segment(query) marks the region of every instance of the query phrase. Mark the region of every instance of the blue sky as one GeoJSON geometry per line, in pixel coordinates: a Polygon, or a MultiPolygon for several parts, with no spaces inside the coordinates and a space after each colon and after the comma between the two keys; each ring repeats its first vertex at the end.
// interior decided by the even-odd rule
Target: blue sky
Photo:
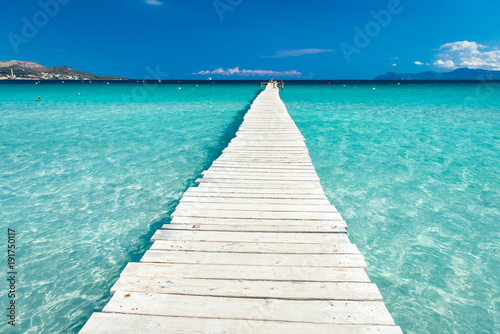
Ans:
{"type": "Polygon", "coordinates": [[[461,67],[492,69],[500,70],[500,29],[500,0],[471,1],[467,0],[322,0],[299,1],[225,0],[40,0],[4,1],[1,30],[0,60],[29,60],[48,66],[66,65],[81,70],[98,74],[121,75],[134,78],[191,79],[215,78],[234,79],[256,79],[273,75],[280,78],[315,79],[370,79],[389,71],[403,72],[446,71],[461,67]]]}

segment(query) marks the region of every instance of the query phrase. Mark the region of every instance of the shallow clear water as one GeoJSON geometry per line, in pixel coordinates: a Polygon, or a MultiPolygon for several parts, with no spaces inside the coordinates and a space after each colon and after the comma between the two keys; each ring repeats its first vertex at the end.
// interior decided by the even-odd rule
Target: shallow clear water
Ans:
{"type": "MultiPolygon", "coordinates": [[[[0,86],[0,223],[4,232],[7,226],[16,228],[18,252],[18,322],[15,333],[76,333],[93,311],[99,311],[109,299],[109,290],[126,263],[138,260],[150,245],[149,238],[168,218],[182,194],[219,154],[236,130],[243,114],[258,92],[257,84],[215,85],[179,85],[87,84],[4,85],[0,86]],[[34,102],[41,95],[44,101],[34,102]]],[[[287,85],[281,96],[303,134],[326,193],[348,222],[350,238],[366,256],[371,280],[377,283],[396,322],[407,333],[494,333],[499,331],[499,225],[500,85],[456,84],[366,85],[287,85]]],[[[0,303],[3,308],[8,299],[2,292],[0,303]]]]}

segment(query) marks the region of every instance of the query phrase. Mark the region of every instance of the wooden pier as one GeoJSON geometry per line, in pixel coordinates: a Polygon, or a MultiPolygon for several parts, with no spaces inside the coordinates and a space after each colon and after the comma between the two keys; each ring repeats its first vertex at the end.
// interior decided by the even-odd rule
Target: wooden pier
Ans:
{"type": "Polygon", "coordinates": [[[279,90],[269,85],[253,103],[235,137],[219,157],[197,182],[199,186],[187,190],[172,216],[171,224],[164,225],[152,238],[153,244],[139,263],[129,263],[112,289],[113,296],[102,312],[93,314],[80,333],[281,333],[285,334],[306,333],[401,333],[385,306],[378,288],[368,279],[364,258],[347,237],[345,221],[325,196],[302,136],[279,97],[279,90]]]}

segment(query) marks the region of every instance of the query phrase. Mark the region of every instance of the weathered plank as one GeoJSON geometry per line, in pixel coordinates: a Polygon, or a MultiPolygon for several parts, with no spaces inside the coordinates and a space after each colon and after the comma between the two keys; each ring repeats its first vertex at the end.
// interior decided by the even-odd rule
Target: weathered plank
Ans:
{"type": "Polygon", "coordinates": [[[266,191],[268,192],[248,191],[237,191],[237,189],[234,190],[230,188],[219,188],[217,192],[202,188],[197,187],[188,189],[185,194],[189,195],[191,197],[203,197],[226,198],[234,198],[261,199],[282,199],[284,200],[289,199],[302,200],[300,199],[309,200],[314,200],[319,199],[328,200],[324,194],[308,194],[294,193],[278,192],[274,192],[266,191]]]}
{"type": "Polygon", "coordinates": [[[262,226],[272,226],[277,224],[281,225],[300,226],[336,226],[347,227],[346,223],[342,219],[336,220],[312,220],[308,219],[304,220],[284,219],[263,219],[255,218],[257,219],[245,218],[227,218],[193,217],[173,217],[170,223],[191,224],[209,224],[213,225],[218,224],[225,225],[230,224],[247,226],[245,225],[262,226]]]}
{"type": "Polygon", "coordinates": [[[199,252],[149,250],[142,257],[141,262],[160,263],[210,264],[233,265],[263,266],[288,267],[292,266],[315,267],[354,268],[366,268],[366,264],[361,254],[309,254],[305,255],[299,254],[261,254],[243,253],[199,252]]]}
{"type": "Polygon", "coordinates": [[[171,216],[174,217],[194,217],[217,218],[222,218],[241,219],[245,218],[252,219],[277,219],[302,220],[300,219],[309,220],[342,220],[342,219],[339,213],[331,212],[313,212],[311,211],[295,212],[265,211],[246,211],[207,209],[198,210],[195,208],[188,208],[184,209],[182,208],[177,208],[171,216]]]}
{"type": "Polygon", "coordinates": [[[353,325],[321,324],[286,322],[224,319],[215,319],[184,317],[151,316],[141,315],[110,313],[94,313],[79,333],[84,334],[109,334],[113,333],[130,334],[162,333],[169,334],[175,333],[184,334],[199,334],[222,333],[232,334],[241,333],[262,333],[285,334],[295,333],[308,334],[329,334],[333,333],[354,334],[378,333],[383,334],[403,334],[398,326],[353,325]]]}
{"type": "Polygon", "coordinates": [[[245,232],[290,232],[313,233],[324,233],[328,232],[341,233],[347,232],[344,226],[334,225],[314,225],[308,226],[286,225],[245,225],[237,224],[233,225],[227,224],[185,224],[172,223],[163,225],[162,230],[182,230],[205,231],[222,231],[245,232]]]}
{"type": "Polygon", "coordinates": [[[270,211],[281,212],[309,212],[311,211],[320,212],[339,213],[332,205],[314,205],[302,204],[298,205],[280,204],[255,204],[233,203],[228,204],[224,203],[191,203],[193,202],[187,203],[182,202],[178,204],[177,209],[185,209],[208,210],[220,210],[243,211],[270,211]]]}
{"type": "Polygon", "coordinates": [[[285,163],[254,163],[242,162],[234,163],[236,162],[231,162],[217,161],[217,160],[212,163],[211,168],[216,167],[227,167],[247,169],[261,170],[263,169],[271,171],[272,170],[291,170],[289,169],[298,170],[302,170],[313,171],[314,167],[310,164],[306,163],[297,164],[285,163]]]}
{"type": "Polygon", "coordinates": [[[185,240],[156,240],[150,248],[152,250],[176,250],[202,252],[223,252],[246,253],[264,253],[287,254],[359,254],[359,251],[355,245],[350,243],[287,243],[285,248],[282,243],[264,242],[215,241],[207,241],[197,240],[193,241],[185,240]]]}
{"type": "Polygon", "coordinates": [[[323,282],[358,282],[371,283],[364,269],[360,268],[313,267],[296,267],[276,268],[273,266],[249,266],[241,265],[193,264],[137,263],[129,263],[120,276],[168,277],[207,279],[236,280],[286,281],[323,282]]]}
{"type": "Polygon", "coordinates": [[[260,191],[293,193],[310,194],[324,194],[319,182],[312,182],[312,184],[293,182],[279,182],[281,183],[273,182],[251,182],[244,180],[240,181],[236,180],[231,180],[230,182],[221,180],[221,182],[205,182],[198,187],[201,189],[214,189],[214,190],[226,188],[235,188],[242,192],[249,191],[254,191],[257,189],[260,191]]]}
{"type": "Polygon", "coordinates": [[[364,301],[308,301],[261,299],[231,298],[169,295],[159,294],[155,295],[117,291],[102,312],[119,313],[127,312],[131,314],[188,317],[195,315],[205,318],[222,319],[284,321],[327,324],[363,325],[394,325],[392,318],[382,302],[364,301]]]}
{"type": "Polygon", "coordinates": [[[151,241],[162,240],[175,240],[196,241],[196,240],[205,241],[259,242],[290,243],[350,243],[348,237],[343,233],[311,233],[307,234],[301,233],[284,233],[262,232],[233,232],[211,231],[179,231],[157,230],[153,236],[151,241]]]}
{"type": "Polygon", "coordinates": [[[227,171],[229,170],[215,171],[210,170],[202,173],[203,177],[209,179],[213,178],[218,179],[243,180],[258,180],[265,183],[267,180],[271,180],[298,181],[315,181],[319,182],[319,178],[311,174],[295,174],[283,172],[279,174],[263,173],[246,173],[227,171]]]}
{"type": "Polygon", "coordinates": [[[142,292],[156,294],[173,294],[228,297],[308,300],[382,301],[382,297],[375,284],[371,283],[333,282],[271,281],[245,280],[189,279],[165,277],[121,276],[113,286],[111,292],[119,291],[142,292]]]}
{"type": "MultiPolygon", "coordinates": [[[[321,198],[275,198],[271,197],[263,198],[233,197],[229,202],[236,204],[273,204],[292,205],[297,204],[312,205],[314,204],[323,206],[327,205],[331,205],[327,199],[321,198]]],[[[228,198],[227,196],[211,194],[213,196],[204,196],[201,193],[197,194],[186,194],[180,199],[181,203],[228,203],[228,198]]]]}
{"type": "Polygon", "coordinates": [[[304,189],[321,189],[320,181],[314,180],[309,180],[299,179],[295,180],[287,179],[262,179],[254,177],[249,176],[242,178],[210,177],[205,176],[194,181],[198,184],[203,183],[211,183],[219,185],[224,183],[233,186],[237,184],[244,186],[255,186],[259,187],[263,186],[267,188],[276,187],[280,187],[287,188],[285,187],[304,189]]]}

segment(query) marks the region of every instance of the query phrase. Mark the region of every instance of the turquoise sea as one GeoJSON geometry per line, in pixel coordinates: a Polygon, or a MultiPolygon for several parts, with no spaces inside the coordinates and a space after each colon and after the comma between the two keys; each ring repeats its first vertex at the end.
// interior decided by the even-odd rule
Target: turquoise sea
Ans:
{"type": "MultiPolygon", "coordinates": [[[[248,106],[260,91],[257,83],[219,84],[163,84],[159,85],[87,83],[69,84],[1,84],[0,89],[0,221],[4,252],[7,253],[7,228],[16,231],[16,327],[7,326],[8,282],[2,278],[0,333],[77,333],[92,312],[101,310],[110,297],[109,290],[126,264],[138,260],[150,245],[149,238],[169,217],[183,193],[220,153],[235,133],[248,106]]],[[[500,333],[500,303],[500,84],[474,83],[352,83],[340,84],[336,82],[329,86],[324,83],[289,84],[280,95],[303,134],[326,193],[348,222],[351,241],[357,244],[368,262],[369,276],[378,286],[397,324],[407,333],[500,333]]],[[[3,256],[2,271],[7,279],[7,259],[3,256]]]]}

